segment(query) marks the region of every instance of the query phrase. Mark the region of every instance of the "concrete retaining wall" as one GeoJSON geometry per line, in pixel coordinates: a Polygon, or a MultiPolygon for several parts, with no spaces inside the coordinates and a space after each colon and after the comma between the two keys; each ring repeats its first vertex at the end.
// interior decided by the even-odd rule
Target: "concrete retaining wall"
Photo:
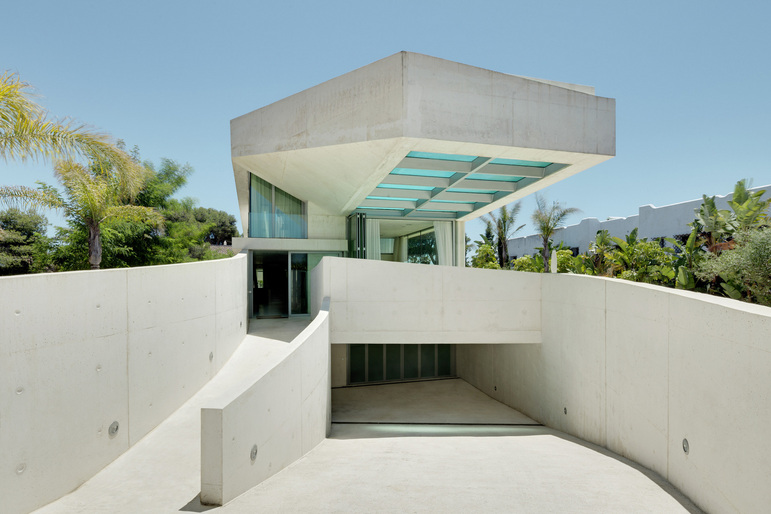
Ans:
{"type": "Polygon", "coordinates": [[[234,258],[209,262],[113,270],[62,273],[0,278],[0,495],[3,512],[16,513],[27,512],[48,503],[73,490],[120,455],[171,414],[215,374],[227,360],[246,334],[246,257],[240,254],[234,258]],[[117,433],[110,434],[112,422],[117,422],[117,433]]]}
{"type": "Polygon", "coordinates": [[[288,353],[281,362],[267,370],[245,390],[235,390],[213,400],[209,406],[201,410],[201,500],[204,504],[223,505],[284,468],[311,450],[325,438],[331,429],[330,407],[331,397],[329,359],[329,303],[327,299],[311,324],[288,345],[288,353]]]}
{"type": "Polygon", "coordinates": [[[766,434],[771,421],[771,309],[721,298],[610,279],[568,275],[542,275],[542,345],[460,345],[457,349],[458,374],[487,394],[519,410],[542,423],[606,447],[661,474],[707,512],[764,512],[771,503],[771,490],[767,487],[771,471],[771,443],[766,434]],[[683,451],[683,438],[688,440],[689,453],[683,451]]]}

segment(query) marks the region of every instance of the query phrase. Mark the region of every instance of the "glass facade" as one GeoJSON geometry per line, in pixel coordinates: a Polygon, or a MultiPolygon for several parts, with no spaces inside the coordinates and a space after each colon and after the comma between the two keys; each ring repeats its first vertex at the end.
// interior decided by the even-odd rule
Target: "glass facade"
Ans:
{"type": "Polygon", "coordinates": [[[249,217],[249,237],[258,238],[290,238],[303,239],[307,238],[307,215],[305,203],[255,175],[251,175],[250,182],[249,217]]]}
{"type": "Polygon", "coordinates": [[[437,248],[436,235],[434,229],[429,229],[408,236],[407,242],[408,246],[407,257],[407,262],[413,263],[432,264],[438,264],[437,248]]]}
{"type": "Polygon", "coordinates": [[[411,380],[440,378],[454,376],[453,363],[453,346],[448,344],[350,344],[349,348],[348,361],[348,383],[352,385],[362,383],[411,380]]]}

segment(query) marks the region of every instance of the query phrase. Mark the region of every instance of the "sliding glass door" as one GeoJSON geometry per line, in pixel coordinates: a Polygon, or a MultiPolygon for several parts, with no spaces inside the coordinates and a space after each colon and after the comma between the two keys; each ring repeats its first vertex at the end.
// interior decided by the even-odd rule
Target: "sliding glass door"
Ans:
{"type": "Polygon", "coordinates": [[[348,355],[348,383],[352,385],[362,383],[400,381],[454,376],[454,346],[449,344],[350,344],[348,355]]]}

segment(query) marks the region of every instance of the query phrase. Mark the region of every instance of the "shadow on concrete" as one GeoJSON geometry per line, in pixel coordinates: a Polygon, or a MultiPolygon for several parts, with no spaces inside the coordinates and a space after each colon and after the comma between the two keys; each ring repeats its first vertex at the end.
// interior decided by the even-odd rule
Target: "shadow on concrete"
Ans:
{"type": "Polygon", "coordinates": [[[488,396],[463,380],[458,378],[405,382],[338,388],[332,389],[332,423],[359,423],[413,425],[417,424],[430,425],[504,425],[508,426],[535,425],[539,423],[488,396]]]}
{"type": "Polygon", "coordinates": [[[200,493],[189,502],[186,505],[179,509],[182,512],[205,512],[217,508],[218,506],[205,505],[201,504],[200,499],[200,493]]]}
{"type": "Polygon", "coordinates": [[[289,343],[307,327],[313,319],[309,315],[305,316],[298,316],[287,318],[249,319],[248,334],[251,335],[284,342],[289,343]]]}
{"type": "Polygon", "coordinates": [[[487,425],[450,423],[446,424],[402,423],[333,423],[329,439],[365,439],[399,437],[478,437],[525,436],[540,435],[539,429],[541,425],[487,425]]]}

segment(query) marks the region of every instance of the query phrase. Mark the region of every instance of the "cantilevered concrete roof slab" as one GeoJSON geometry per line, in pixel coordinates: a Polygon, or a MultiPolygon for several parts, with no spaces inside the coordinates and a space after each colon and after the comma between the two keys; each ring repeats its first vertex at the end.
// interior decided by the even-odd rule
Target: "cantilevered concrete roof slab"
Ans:
{"type": "Polygon", "coordinates": [[[248,214],[248,177],[251,172],[304,201],[310,201],[331,214],[344,215],[358,209],[381,217],[470,220],[615,156],[615,99],[594,96],[594,88],[504,74],[419,54],[401,52],[239,117],[231,121],[232,159],[244,227],[248,214]]]}

